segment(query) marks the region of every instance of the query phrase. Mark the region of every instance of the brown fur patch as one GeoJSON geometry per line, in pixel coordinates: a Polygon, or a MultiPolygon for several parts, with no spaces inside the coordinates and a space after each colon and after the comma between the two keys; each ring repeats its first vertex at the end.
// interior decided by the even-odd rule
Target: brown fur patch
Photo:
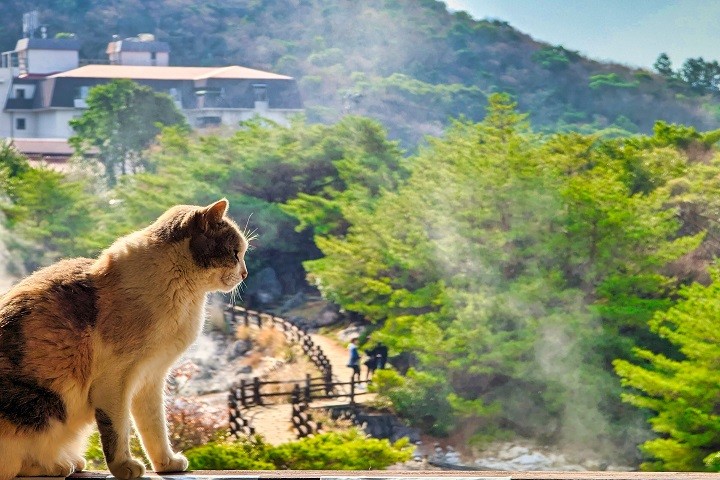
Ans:
{"type": "Polygon", "coordinates": [[[72,275],[54,282],[50,289],[50,293],[55,296],[54,302],[57,306],[59,316],[65,319],[75,327],[79,329],[83,329],[94,326],[97,320],[97,300],[98,294],[93,280],[87,276],[84,272],[72,272],[72,275]]]}
{"type": "Polygon", "coordinates": [[[185,206],[176,206],[169,210],[158,219],[154,224],[149,227],[149,233],[162,243],[174,243],[179,242],[191,236],[190,214],[197,209],[197,207],[185,206]]]}
{"type": "Polygon", "coordinates": [[[242,252],[247,248],[246,243],[236,226],[232,221],[223,218],[217,219],[217,212],[205,208],[186,206],[178,206],[171,209],[158,219],[149,229],[150,234],[160,241],[166,243],[175,243],[190,238],[190,249],[193,259],[198,266],[205,268],[232,266],[237,262],[235,251],[242,252]]]}
{"type": "Polygon", "coordinates": [[[3,364],[7,362],[6,368],[11,366],[16,369],[21,365],[24,354],[25,341],[22,333],[23,319],[31,313],[32,300],[27,297],[19,297],[11,300],[0,307],[0,373],[3,369],[3,364]]]}
{"type": "Polygon", "coordinates": [[[190,241],[190,249],[193,259],[197,265],[206,268],[229,266],[234,265],[237,261],[234,253],[243,251],[242,239],[236,228],[226,221],[223,221],[210,227],[206,232],[194,231],[190,241]]]}
{"type": "Polygon", "coordinates": [[[19,430],[41,431],[49,425],[51,418],[64,422],[67,414],[65,405],[59,394],[41,386],[32,379],[9,375],[0,378],[0,416],[17,425],[19,430]]]}
{"type": "Polygon", "coordinates": [[[113,462],[118,442],[118,435],[108,414],[101,409],[95,409],[95,416],[101,439],[103,452],[107,463],[109,464],[113,462]]]}

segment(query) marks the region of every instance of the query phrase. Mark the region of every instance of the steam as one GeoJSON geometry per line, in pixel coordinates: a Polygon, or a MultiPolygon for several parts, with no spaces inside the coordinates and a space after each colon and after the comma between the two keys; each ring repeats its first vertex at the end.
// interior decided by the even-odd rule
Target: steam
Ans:
{"type": "MultiPolygon", "coordinates": [[[[611,373],[603,368],[601,355],[592,349],[594,337],[601,331],[600,320],[588,307],[581,291],[569,290],[562,291],[552,288],[555,280],[545,278],[530,265],[526,266],[530,275],[518,281],[505,279],[499,268],[503,263],[512,263],[512,251],[504,251],[505,234],[494,237],[491,230],[482,238],[475,238],[477,230],[468,227],[467,222],[456,214],[452,206],[458,198],[470,196],[457,191],[468,187],[457,183],[453,184],[454,193],[430,193],[434,198],[427,200],[424,223],[431,243],[434,262],[449,285],[459,285],[455,296],[458,322],[487,322],[490,330],[495,330],[493,323],[497,314],[512,318],[516,329],[529,329],[534,332],[535,342],[531,350],[531,378],[549,386],[550,394],[540,401],[538,391],[516,391],[502,388],[496,392],[496,399],[503,403],[505,411],[534,428],[537,436],[551,438],[569,454],[594,458],[611,464],[635,451],[635,446],[645,440],[646,430],[641,420],[635,425],[623,425],[624,441],[618,442],[618,428],[602,410],[602,400],[613,395],[617,384],[611,373]],[[554,397],[559,404],[551,408],[557,413],[551,417],[544,413],[537,402],[552,402],[554,397]],[[469,284],[475,291],[466,290],[469,284]]],[[[544,213],[538,212],[525,228],[540,225],[544,213]]],[[[521,207],[528,199],[517,199],[521,207]]]]}
{"type": "Polygon", "coordinates": [[[7,237],[7,232],[4,227],[0,226],[0,295],[1,295],[8,291],[18,280],[18,278],[10,274],[8,270],[12,260],[10,253],[3,239],[7,237]]]}

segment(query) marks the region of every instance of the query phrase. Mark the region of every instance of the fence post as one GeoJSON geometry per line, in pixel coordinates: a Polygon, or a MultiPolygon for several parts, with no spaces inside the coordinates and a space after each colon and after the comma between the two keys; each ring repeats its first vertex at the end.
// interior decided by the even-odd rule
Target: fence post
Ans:
{"type": "Polygon", "coordinates": [[[355,404],[354,398],[355,394],[355,379],[354,381],[355,376],[354,374],[351,378],[350,393],[350,404],[353,405],[355,404]]]}
{"type": "Polygon", "coordinates": [[[332,381],[332,374],[331,369],[328,368],[325,372],[324,376],[325,386],[326,396],[330,396],[331,393],[333,388],[332,381]]]}
{"type": "Polygon", "coordinates": [[[241,378],[240,383],[240,400],[243,407],[247,407],[246,386],[246,380],[241,378]]]}
{"type": "Polygon", "coordinates": [[[309,403],[310,401],[311,403],[311,376],[308,372],[308,374],[306,374],[305,389],[305,401],[309,403]]]}
{"type": "Polygon", "coordinates": [[[254,401],[256,405],[263,405],[262,400],[262,398],[260,392],[260,381],[259,377],[253,377],[253,391],[254,401]]]}
{"type": "Polygon", "coordinates": [[[237,406],[235,402],[235,397],[233,388],[231,389],[228,400],[229,420],[229,431],[230,435],[234,435],[237,436],[237,432],[235,426],[235,421],[236,419],[235,414],[237,410],[237,406]]]}

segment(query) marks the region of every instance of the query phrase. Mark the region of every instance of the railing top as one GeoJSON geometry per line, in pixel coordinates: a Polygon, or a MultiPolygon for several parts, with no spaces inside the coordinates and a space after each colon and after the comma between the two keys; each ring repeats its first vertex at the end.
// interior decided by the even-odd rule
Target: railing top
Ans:
{"type": "MultiPolygon", "coordinates": [[[[461,478],[471,480],[613,480],[664,480],[717,479],[717,473],[683,472],[618,472],[596,471],[486,471],[480,472],[428,470],[412,471],[405,470],[383,471],[309,471],[289,470],[267,471],[231,471],[199,471],[159,475],[149,471],[144,478],[155,480],[258,480],[283,478],[287,479],[330,480],[366,479],[368,478],[388,480],[405,480],[427,478],[461,478]]],[[[92,471],[73,474],[68,478],[75,479],[111,480],[110,472],[92,471]]]]}

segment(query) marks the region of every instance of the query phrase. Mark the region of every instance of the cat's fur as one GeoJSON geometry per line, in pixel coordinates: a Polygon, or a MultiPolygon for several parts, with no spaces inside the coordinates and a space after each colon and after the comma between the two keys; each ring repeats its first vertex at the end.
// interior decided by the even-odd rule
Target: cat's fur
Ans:
{"type": "Polygon", "coordinates": [[[132,418],[155,472],[184,471],[189,464],[183,456],[172,451],[168,441],[163,398],[165,376],[176,359],[196,339],[202,327],[206,294],[211,291],[231,291],[248,275],[243,258],[248,246],[246,237],[225,214],[228,202],[224,199],[207,207],[175,206],[146,228],[118,240],[95,260],[81,258],[61,261],[28,277],[0,298],[0,480],[8,480],[15,476],[66,475],[84,468],[83,442],[93,421],[98,425],[106,461],[112,474],[121,480],[143,476],[144,466],[129,455],[128,438],[132,418]]]}

